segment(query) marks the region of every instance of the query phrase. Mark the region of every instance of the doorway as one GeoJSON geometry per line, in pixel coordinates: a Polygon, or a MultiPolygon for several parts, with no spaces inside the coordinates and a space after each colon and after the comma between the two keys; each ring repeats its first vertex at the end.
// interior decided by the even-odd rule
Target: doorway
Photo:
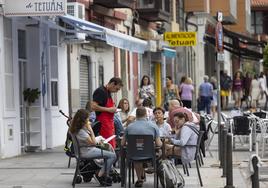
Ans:
{"type": "Polygon", "coordinates": [[[91,101],[92,99],[92,87],[91,80],[90,78],[92,77],[91,72],[91,67],[90,58],[87,56],[81,56],[80,61],[80,97],[80,102],[81,108],[85,108],[86,105],[89,100],[91,101]]]}
{"type": "Polygon", "coordinates": [[[23,153],[26,151],[29,139],[29,134],[27,134],[26,119],[26,106],[24,100],[23,92],[26,88],[27,84],[26,81],[27,69],[26,40],[26,31],[24,30],[18,30],[18,55],[19,61],[18,59],[19,69],[19,89],[20,97],[19,101],[20,105],[20,126],[21,146],[21,152],[23,153]]]}

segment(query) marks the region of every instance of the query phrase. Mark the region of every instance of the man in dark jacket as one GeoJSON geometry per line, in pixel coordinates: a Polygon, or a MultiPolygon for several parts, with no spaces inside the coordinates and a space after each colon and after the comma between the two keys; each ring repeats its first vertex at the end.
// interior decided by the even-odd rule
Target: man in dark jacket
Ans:
{"type": "Polygon", "coordinates": [[[220,90],[221,98],[221,103],[222,103],[221,105],[222,109],[226,109],[228,106],[228,102],[229,102],[228,98],[229,98],[232,85],[232,80],[230,76],[228,76],[227,71],[226,69],[224,72],[222,70],[220,76],[220,80],[221,92],[220,90]]]}

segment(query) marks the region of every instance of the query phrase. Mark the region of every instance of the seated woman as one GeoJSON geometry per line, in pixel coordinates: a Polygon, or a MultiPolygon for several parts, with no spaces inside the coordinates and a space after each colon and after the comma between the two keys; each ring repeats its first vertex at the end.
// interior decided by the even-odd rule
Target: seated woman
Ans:
{"type": "Polygon", "coordinates": [[[181,147],[175,147],[174,150],[174,154],[173,152],[173,147],[170,147],[167,152],[167,155],[173,155],[173,154],[180,156],[183,163],[188,163],[194,160],[196,151],[196,147],[186,146],[189,145],[195,145],[197,144],[198,134],[199,131],[197,126],[193,123],[188,121],[187,115],[185,113],[179,112],[174,115],[175,133],[174,138],[171,138],[171,143],[176,145],[183,146],[181,147]]]}
{"type": "MultiPolygon", "coordinates": [[[[81,157],[87,158],[88,157],[100,157],[102,156],[102,152],[100,148],[95,147],[96,143],[96,139],[89,120],[89,112],[83,109],[81,109],[76,112],[71,124],[70,131],[72,134],[76,135],[77,138],[80,146],[80,153],[81,157]]],[[[112,167],[112,166],[116,159],[116,157],[115,153],[108,151],[103,151],[103,156],[107,156],[107,168],[105,172],[105,166],[103,165],[102,167],[95,175],[99,182],[102,186],[110,186],[112,185],[112,181],[110,177],[106,177],[106,183],[105,180],[105,176],[108,176],[109,173],[112,167]]]]}
{"type": "Polygon", "coordinates": [[[122,111],[117,112],[119,113],[119,114],[124,127],[124,128],[128,127],[126,125],[129,118],[129,114],[130,110],[129,102],[127,98],[122,98],[119,102],[118,107],[116,107],[122,111]]]}

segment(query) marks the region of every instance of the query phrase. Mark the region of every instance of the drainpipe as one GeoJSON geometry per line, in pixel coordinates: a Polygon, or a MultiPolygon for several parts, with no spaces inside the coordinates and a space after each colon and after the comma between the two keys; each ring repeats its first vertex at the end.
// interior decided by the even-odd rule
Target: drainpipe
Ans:
{"type": "Polygon", "coordinates": [[[193,23],[188,21],[190,17],[195,16],[193,12],[187,12],[185,20],[186,31],[188,31],[188,25],[190,25],[194,27],[195,27],[195,31],[197,32],[198,31],[198,27],[197,24],[193,23]]]}
{"type": "MultiPolygon", "coordinates": [[[[195,28],[195,32],[198,32],[198,25],[194,23],[189,21],[190,18],[194,16],[194,12],[187,12],[185,19],[185,25],[186,31],[190,30],[188,28],[189,25],[194,27],[195,28]]],[[[189,73],[190,73],[195,70],[187,70],[189,69],[188,68],[188,66],[191,62],[192,67],[191,65],[191,68],[194,69],[192,68],[196,66],[192,64],[193,59],[192,58],[192,48],[191,46],[189,47],[184,48],[186,49],[186,53],[188,57],[187,60],[188,58],[188,63],[186,65],[186,70],[187,74],[188,72],[189,71],[189,73]]],[[[195,102],[195,100],[193,100],[192,108],[194,109],[196,105],[195,102]]],[[[196,92],[194,92],[193,95],[193,99],[197,98],[196,97],[196,92]]],[[[193,75],[196,75],[194,74],[192,75],[191,75],[194,82],[195,83],[196,83],[196,80],[193,79],[194,78],[193,75]]],[[[195,85],[195,91],[197,86],[195,85]]]]}
{"type": "Polygon", "coordinates": [[[68,84],[68,101],[69,101],[68,103],[69,117],[72,117],[72,100],[71,85],[71,67],[70,69],[71,64],[70,66],[71,60],[70,61],[71,57],[70,59],[71,54],[70,56],[71,52],[71,44],[67,44],[67,68],[68,84]]]}

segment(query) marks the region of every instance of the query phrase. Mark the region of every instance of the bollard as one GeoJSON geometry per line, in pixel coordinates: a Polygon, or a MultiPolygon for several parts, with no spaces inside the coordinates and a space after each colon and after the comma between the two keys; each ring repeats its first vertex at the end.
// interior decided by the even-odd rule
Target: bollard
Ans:
{"type": "Polygon", "coordinates": [[[225,188],[234,188],[233,183],[233,172],[232,155],[232,137],[233,135],[229,133],[227,135],[227,145],[226,149],[227,147],[226,156],[227,154],[226,161],[226,184],[225,188]]]}
{"type": "Polygon", "coordinates": [[[251,175],[252,187],[253,188],[258,188],[260,187],[259,180],[259,172],[258,161],[259,163],[257,156],[254,156],[252,159],[252,163],[254,171],[253,175],[251,175]]]}
{"type": "Polygon", "coordinates": [[[218,134],[219,140],[218,138],[219,144],[218,143],[219,147],[218,150],[219,148],[219,158],[220,164],[219,168],[222,168],[222,150],[221,152],[222,146],[222,127],[223,126],[219,125],[218,134]]]}
{"type": "Polygon", "coordinates": [[[222,158],[223,168],[223,172],[222,177],[226,177],[226,169],[227,163],[226,165],[227,151],[227,135],[228,131],[227,128],[224,128],[223,131],[223,140],[222,138],[223,143],[222,154],[223,152],[222,158]]]}
{"type": "Polygon", "coordinates": [[[224,164],[223,159],[224,161],[223,156],[223,134],[224,124],[221,124],[219,127],[219,134],[218,135],[220,139],[219,140],[220,142],[219,147],[220,145],[219,152],[220,166],[220,168],[223,168],[223,162],[224,164]]]}

